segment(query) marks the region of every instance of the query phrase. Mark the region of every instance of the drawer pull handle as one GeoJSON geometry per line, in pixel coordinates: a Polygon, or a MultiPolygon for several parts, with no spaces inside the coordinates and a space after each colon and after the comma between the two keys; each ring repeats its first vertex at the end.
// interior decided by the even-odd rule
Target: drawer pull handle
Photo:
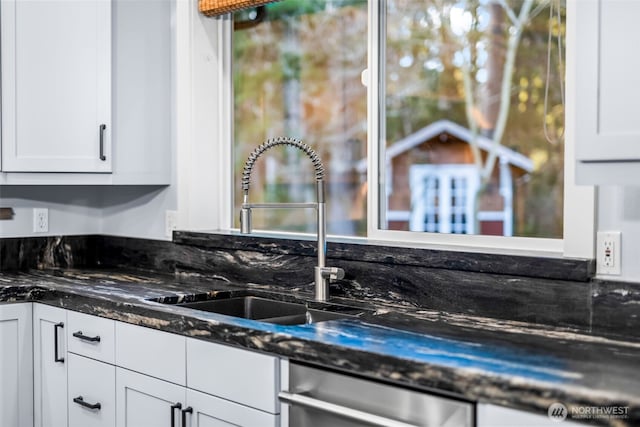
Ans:
{"type": "Polygon", "coordinates": [[[193,413],[193,408],[190,406],[181,411],[182,413],[182,427],[186,427],[186,414],[189,413],[193,413]]]}
{"type": "Polygon", "coordinates": [[[177,409],[181,409],[182,407],[181,403],[178,402],[173,405],[171,405],[171,427],[175,427],[175,410],[177,409]]]}
{"type": "Polygon", "coordinates": [[[100,336],[91,337],[84,335],[83,335],[82,331],[79,331],[72,334],[75,337],[85,341],[92,342],[100,342],[100,336]]]}
{"type": "Polygon", "coordinates": [[[106,125],[102,123],[99,127],[99,158],[101,161],[105,161],[106,157],[104,153],[104,134],[106,129],[106,125]]]}
{"type": "Polygon", "coordinates": [[[58,328],[61,328],[60,329],[64,328],[64,323],[60,322],[61,323],[54,324],[54,360],[55,362],[64,363],[64,357],[58,357],[59,348],[58,333],[58,328]]]}
{"type": "Polygon", "coordinates": [[[93,410],[100,410],[101,408],[101,404],[99,403],[91,404],[87,402],[84,401],[82,396],[79,396],[75,398],[74,397],[73,401],[78,404],[86,408],[93,410]]]}
{"type": "Polygon", "coordinates": [[[366,412],[320,400],[300,394],[294,394],[286,392],[279,392],[279,398],[282,402],[286,403],[310,408],[333,414],[345,418],[365,423],[369,425],[381,427],[417,427],[416,425],[372,414],[366,412]]]}
{"type": "Polygon", "coordinates": [[[187,425],[187,414],[193,414],[193,409],[191,406],[187,406],[186,408],[182,410],[182,427],[186,427],[187,425]]]}

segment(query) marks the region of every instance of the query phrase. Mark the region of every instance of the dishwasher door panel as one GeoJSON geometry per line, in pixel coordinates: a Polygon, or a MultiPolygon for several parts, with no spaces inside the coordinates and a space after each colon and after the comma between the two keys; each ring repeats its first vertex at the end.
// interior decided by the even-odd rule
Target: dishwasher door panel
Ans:
{"type": "Polygon", "coordinates": [[[473,426],[474,407],[472,403],[445,398],[372,381],[291,363],[289,374],[289,384],[283,384],[283,390],[280,394],[280,400],[284,404],[283,411],[288,411],[289,427],[349,427],[372,426],[397,427],[460,427],[473,426]]]}

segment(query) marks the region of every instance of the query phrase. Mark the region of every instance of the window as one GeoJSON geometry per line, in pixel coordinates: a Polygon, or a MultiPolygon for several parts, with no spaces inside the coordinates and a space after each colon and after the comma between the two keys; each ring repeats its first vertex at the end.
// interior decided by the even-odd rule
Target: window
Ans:
{"type": "Polygon", "coordinates": [[[468,195],[474,195],[479,186],[479,180],[474,165],[442,165],[416,164],[411,166],[409,171],[411,207],[405,218],[402,211],[397,211],[396,215],[389,215],[395,212],[388,210],[387,221],[404,222],[408,220],[410,230],[442,233],[471,234],[475,233],[473,198],[468,195]]]}
{"type": "MultiPolygon", "coordinates": [[[[563,2],[462,0],[412,2],[399,0],[388,0],[382,14],[380,60],[383,85],[381,91],[385,100],[380,119],[384,126],[380,141],[380,168],[387,171],[389,193],[380,200],[380,229],[421,231],[518,236],[562,238],[563,228],[564,123],[563,84],[565,8],[563,2]],[[479,185],[466,185],[464,194],[467,210],[464,227],[451,227],[455,220],[441,216],[436,227],[426,226],[414,216],[436,209],[446,215],[455,211],[454,198],[420,200],[413,186],[406,187],[407,172],[426,165],[449,168],[466,166],[467,181],[472,178],[479,185]],[[398,211],[409,211],[408,219],[403,220],[392,214],[398,211]]],[[[438,194],[449,194],[448,183],[442,175],[438,194]]]]}
{"type": "MultiPolygon", "coordinates": [[[[444,243],[462,246],[491,247],[562,252],[571,223],[563,222],[569,210],[592,205],[594,193],[566,187],[563,177],[572,175],[564,160],[565,107],[563,80],[566,6],[563,1],[511,0],[495,2],[485,0],[403,1],[336,0],[324,2],[283,1],[266,6],[264,16],[254,11],[235,15],[235,21],[244,27],[233,32],[234,132],[235,178],[250,151],[268,138],[282,135],[299,137],[319,152],[328,171],[328,232],[333,235],[367,236],[373,240],[444,243]],[[475,236],[468,234],[523,236],[527,239],[475,236]]],[[[273,150],[258,162],[252,176],[251,201],[301,201],[313,198],[311,163],[294,151],[273,150]]],[[[268,230],[313,231],[313,220],[303,212],[262,210],[253,217],[256,228],[268,230]]],[[[573,236],[584,235],[584,222],[568,233],[573,236]]],[[[242,200],[236,177],[235,213],[242,200]]]]}
{"type": "MultiPolygon", "coordinates": [[[[286,0],[253,11],[236,14],[233,40],[235,176],[241,176],[244,161],[254,148],[269,138],[287,136],[300,138],[321,156],[326,170],[327,228],[330,234],[353,236],[366,234],[366,176],[358,173],[354,166],[366,156],[367,128],[367,91],[361,80],[361,73],[367,66],[367,0],[298,1],[286,0]]],[[[251,202],[297,202],[314,200],[316,188],[312,164],[298,149],[278,147],[265,153],[256,164],[252,173],[251,202]]],[[[257,210],[252,214],[255,229],[289,231],[315,231],[314,212],[309,210],[271,210],[257,210]]],[[[242,192],[237,179],[235,195],[236,212],[242,202],[242,192]]]]}

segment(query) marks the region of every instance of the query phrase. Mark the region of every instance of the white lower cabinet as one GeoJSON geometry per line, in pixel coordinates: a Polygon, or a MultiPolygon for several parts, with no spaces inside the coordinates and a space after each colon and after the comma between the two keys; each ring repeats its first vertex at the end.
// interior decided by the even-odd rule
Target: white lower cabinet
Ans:
{"type": "Polygon", "coordinates": [[[180,427],[181,408],[185,401],[185,388],[175,384],[118,367],[116,371],[116,427],[180,427]]]}
{"type": "Polygon", "coordinates": [[[117,410],[116,427],[221,427],[225,426],[246,427],[277,427],[279,422],[277,398],[278,358],[270,356],[120,322],[116,322],[116,382],[117,410]]]}
{"type": "MultiPolygon", "coordinates": [[[[280,427],[281,417],[278,396],[281,387],[280,378],[288,378],[288,366],[276,357],[125,323],[83,314],[41,304],[0,304],[0,427],[223,427],[280,427]]],[[[477,427],[528,426],[551,426],[558,422],[543,415],[536,415],[488,404],[477,404],[476,423],[477,427]]],[[[283,415],[283,425],[290,425],[287,417],[283,415]]],[[[565,420],[566,425],[582,425],[565,420]]]]}
{"type": "Polygon", "coordinates": [[[68,427],[111,427],[115,425],[116,409],[115,384],[115,366],[78,355],[68,353],[68,427]]]}
{"type": "Polygon", "coordinates": [[[34,405],[34,419],[36,427],[56,427],[67,426],[67,383],[66,336],[65,332],[66,318],[66,310],[41,304],[34,304],[33,313],[33,347],[34,389],[33,397],[34,405]]]}
{"type": "Polygon", "coordinates": [[[34,425],[38,427],[221,427],[279,427],[279,405],[277,401],[279,372],[278,358],[169,333],[40,304],[0,305],[0,331],[3,341],[15,344],[0,346],[0,427],[29,427],[34,425]]]}
{"type": "Polygon", "coordinates": [[[7,427],[28,427],[33,426],[33,400],[32,325],[32,303],[27,303],[0,305],[0,426],[7,427]]]}
{"type": "Polygon", "coordinates": [[[104,354],[113,354],[113,339],[109,340],[109,330],[113,337],[114,321],[81,314],[41,304],[33,304],[33,406],[33,416],[36,427],[102,427],[113,426],[115,422],[115,367],[84,356],[98,357],[104,354]],[[72,349],[79,354],[71,353],[72,349]],[[100,408],[95,406],[99,402],[100,408]]]}
{"type": "Polygon", "coordinates": [[[116,427],[278,427],[278,416],[267,413],[165,381],[118,367],[116,371],[116,427]]]}

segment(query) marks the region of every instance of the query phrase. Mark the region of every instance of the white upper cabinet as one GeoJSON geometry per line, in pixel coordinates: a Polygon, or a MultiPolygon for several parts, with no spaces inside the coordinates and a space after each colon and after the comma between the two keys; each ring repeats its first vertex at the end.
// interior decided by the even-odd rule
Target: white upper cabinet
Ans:
{"type": "Polygon", "coordinates": [[[0,143],[0,185],[166,185],[171,183],[175,116],[174,100],[175,26],[176,0],[1,0],[0,5],[0,48],[2,91],[2,127],[0,143]]]}
{"type": "MultiPolygon", "coordinates": [[[[637,18],[640,14],[640,0],[572,0],[567,16],[574,24],[574,31],[569,30],[568,53],[569,59],[573,45],[575,62],[574,66],[568,68],[568,79],[574,79],[575,98],[573,103],[575,110],[576,163],[577,179],[578,184],[630,184],[640,182],[640,106],[640,56],[634,55],[632,47],[640,43],[640,27],[637,23],[637,18]]],[[[569,103],[573,99],[569,91],[569,103]]]]}
{"type": "Polygon", "coordinates": [[[107,0],[77,1],[29,1],[11,0],[2,2],[2,149],[2,169],[6,172],[111,172],[111,2],[107,0]]]}

